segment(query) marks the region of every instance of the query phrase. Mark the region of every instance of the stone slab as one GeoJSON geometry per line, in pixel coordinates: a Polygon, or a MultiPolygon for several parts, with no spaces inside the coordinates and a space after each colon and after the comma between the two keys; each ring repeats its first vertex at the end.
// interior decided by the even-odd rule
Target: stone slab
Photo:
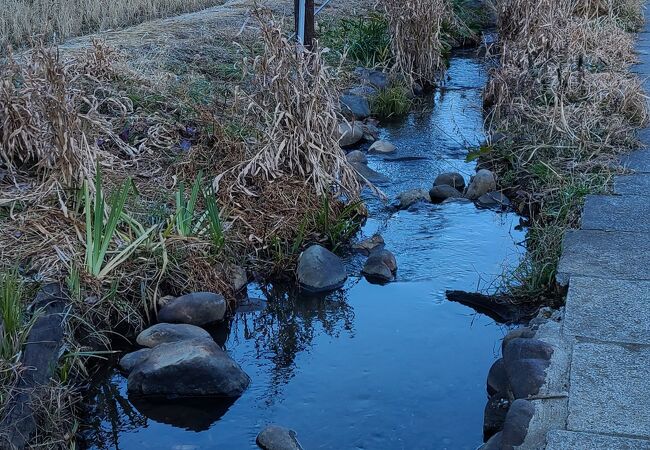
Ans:
{"type": "Polygon", "coordinates": [[[586,433],[554,430],[548,433],[547,440],[546,450],[650,450],[650,441],[586,433]]]}
{"type": "Polygon", "coordinates": [[[590,432],[595,430],[599,433],[621,435],[632,437],[650,438],[650,415],[647,410],[650,403],[650,347],[646,346],[596,343],[577,343],[574,347],[570,379],[569,414],[566,427],[571,431],[579,431],[590,432]]]}
{"type": "Polygon", "coordinates": [[[647,233],[627,232],[611,232],[592,230],[569,230],[564,237],[562,257],[559,264],[557,278],[558,283],[564,286],[568,285],[570,276],[582,276],[602,278],[612,278],[634,280],[650,280],[650,240],[647,233]]]}
{"type": "Polygon", "coordinates": [[[650,196],[650,174],[636,174],[634,175],[624,175],[615,177],[614,182],[614,191],[616,194],[625,195],[650,196]]]}
{"type": "Polygon", "coordinates": [[[650,344],[650,281],[635,281],[580,277],[572,277],[570,283],[566,304],[563,333],[570,336],[576,336],[606,341],[613,341],[631,343],[650,344]]]}
{"type": "MultiPolygon", "coordinates": [[[[621,158],[621,162],[623,166],[627,168],[639,173],[650,173],[650,150],[647,149],[635,151],[621,158]]],[[[646,135],[650,136],[642,131],[640,134],[642,140],[646,141],[646,135]]]]}
{"type": "Polygon", "coordinates": [[[597,196],[593,195],[586,198],[582,219],[582,230],[629,231],[650,232],[650,198],[642,196],[597,196]]]}

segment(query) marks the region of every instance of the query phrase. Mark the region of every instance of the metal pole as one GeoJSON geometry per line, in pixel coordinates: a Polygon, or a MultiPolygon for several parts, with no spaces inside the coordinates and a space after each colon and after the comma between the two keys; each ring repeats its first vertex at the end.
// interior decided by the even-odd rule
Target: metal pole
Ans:
{"type": "Polygon", "coordinates": [[[296,37],[298,42],[306,48],[311,49],[315,35],[315,13],[314,0],[294,0],[296,37]]]}

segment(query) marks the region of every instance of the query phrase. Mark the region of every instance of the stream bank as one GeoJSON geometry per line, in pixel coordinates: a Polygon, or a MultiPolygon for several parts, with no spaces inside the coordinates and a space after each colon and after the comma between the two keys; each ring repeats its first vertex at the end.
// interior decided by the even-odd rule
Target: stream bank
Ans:
{"type": "MultiPolygon", "coordinates": [[[[87,447],[98,449],[121,448],[255,448],[255,435],[268,424],[277,423],[295,430],[304,448],[425,448],[474,449],[483,442],[484,377],[497,355],[500,341],[508,329],[466,307],[446,300],[445,291],[452,289],[470,291],[484,289],[521,260],[524,234],[516,214],[477,209],[473,203],[455,202],[442,204],[420,203],[397,213],[372,196],[366,198],[370,215],[358,239],[381,233],[387,248],[397,256],[399,268],[396,281],[383,286],[370,283],[359,276],[365,257],[351,254],[344,259],[350,277],[341,291],[316,297],[278,286],[250,286],[248,296],[259,300],[241,310],[228,322],[210,331],[213,337],[251,378],[251,385],[236,402],[170,404],[140,401],[127,395],[125,377],[111,366],[96,381],[88,395],[82,429],[87,447]]],[[[476,166],[465,161],[468,147],[479,145],[483,140],[481,94],[486,75],[482,61],[469,52],[457,52],[451,59],[448,82],[427,101],[424,109],[412,112],[401,122],[386,123],[379,136],[396,144],[399,162],[380,155],[368,155],[369,167],[390,179],[382,188],[391,199],[407,189],[429,189],[437,174],[452,171],[462,173],[468,181],[476,166]]]]}

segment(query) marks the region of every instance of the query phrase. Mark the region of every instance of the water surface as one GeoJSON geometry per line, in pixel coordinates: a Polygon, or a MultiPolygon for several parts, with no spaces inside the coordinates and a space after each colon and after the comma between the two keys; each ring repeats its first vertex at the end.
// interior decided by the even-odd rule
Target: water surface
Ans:
{"type": "MultiPolygon", "coordinates": [[[[381,232],[388,248],[396,254],[399,266],[398,281],[382,286],[374,285],[357,276],[351,277],[343,290],[323,297],[306,296],[277,287],[251,287],[249,295],[266,300],[261,310],[237,314],[227,326],[214,331],[217,339],[253,380],[248,391],[232,404],[214,401],[205,404],[172,406],[132,403],[127,397],[125,379],[112,368],[95,385],[89,400],[86,437],[92,449],[254,449],[256,433],[272,422],[295,429],[305,449],[475,449],[481,445],[486,373],[496,357],[505,329],[490,319],[445,299],[445,289],[469,290],[486,289],[521,257],[523,236],[517,215],[481,210],[469,203],[427,204],[397,213],[375,199],[367,198],[371,216],[359,237],[381,232]]],[[[371,155],[370,167],[391,177],[391,183],[381,188],[391,197],[408,188],[429,187],[438,172],[457,170],[467,177],[476,169],[464,160],[469,146],[478,145],[482,137],[481,90],[486,78],[480,60],[464,52],[452,58],[448,82],[424,108],[400,122],[388,124],[382,134],[399,148],[397,156],[422,156],[426,160],[397,162],[371,155]]],[[[358,274],[364,257],[351,255],[346,260],[350,274],[358,274]]]]}

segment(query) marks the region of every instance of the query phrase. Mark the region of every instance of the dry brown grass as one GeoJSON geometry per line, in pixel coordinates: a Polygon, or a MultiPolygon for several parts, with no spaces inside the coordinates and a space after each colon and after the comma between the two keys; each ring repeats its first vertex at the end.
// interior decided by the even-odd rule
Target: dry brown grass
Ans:
{"type": "Polygon", "coordinates": [[[555,290],[555,273],[564,229],[579,225],[581,205],[586,194],[603,192],[617,169],[617,155],[638,145],[636,131],[648,121],[648,106],[641,80],[630,72],[630,67],[636,60],[633,37],[628,28],[639,24],[643,5],[639,0],[588,1],[584,0],[501,0],[496,3],[499,19],[500,43],[500,65],[493,70],[484,94],[485,104],[489,109],[488,126],[494,134],[506,135],[485,155],[484,162],[499,170],[502,186],[518,199],[521,210],[529,215],[532,221],[528,245],[528,257],[515,275],[517,289],[539,297],[555,290]]]}
{"type": "Polygon", "coordinates": [[[286,177],[303,180],[312,185],[317,195],[346,194],[352,199],[356,198],[360,189],[354,171],[345,158],[345,154],[339,145],[337,103],[331,74],[324,61],[321,50],[309,51],[300,48],[283,32],[283,28],[267,11],[255,10],[255,15],[259,24],[264,48],[259,56],[245,62],[246,75],[250,82],[241,98],[248,116],[252,116],[252,126],[259,130],[260,144],[251,146],[250,153],[239,164],[215,178],[214,187],[218,191],[224,177],[235,176],[236,181],[228,185],[228,189],[239,189],[251,196],[257,195],[254,185],[286,177]]]}
{"type": "Polygon", "coordinates": [[[389,26],[391,38],[391,47],[394,63],[393,70],[407,80],[425,84],[434,85],[444,74],[446,68],[443,56],[443,24],[454,22],[452,5],[450,0],[382,0],[389,26]]]}
{"type": "Polygon", "coordinates": [[[63,0],[59,1],[39,0],[4,0],[0,12],[0,55],[7,45],[23,48],[35,34],[54,39],[57,44],[67,37],[104,30],[111,29],[184,12],[193,11],[224,3],[220,0],[114,0],[110,1],[96,0],[63,0]]]}

